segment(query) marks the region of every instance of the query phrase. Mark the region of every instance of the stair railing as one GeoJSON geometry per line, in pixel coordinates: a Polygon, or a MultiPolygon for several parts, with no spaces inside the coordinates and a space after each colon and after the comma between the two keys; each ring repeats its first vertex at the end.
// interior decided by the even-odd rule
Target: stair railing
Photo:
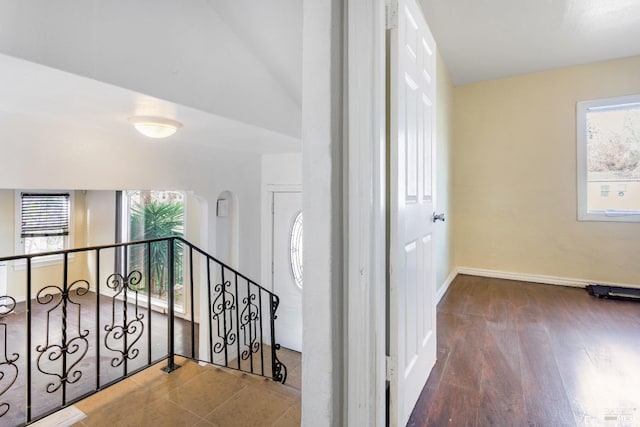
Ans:
{"type": "Polygon", "coordinates": [[[0,296],[0,425],[27,425],[93,394],[159,362],[166,360],[165,372],[179,368],[174,356],[205,362],[262,376],[284,383],[286,379],[286,368],[276,355],[280,347],[276,342],[275,322],[279,300],[277,296],[239,272],[179,236],[116,244],[0,258],[7,266],[7,294],[0,296]]]}

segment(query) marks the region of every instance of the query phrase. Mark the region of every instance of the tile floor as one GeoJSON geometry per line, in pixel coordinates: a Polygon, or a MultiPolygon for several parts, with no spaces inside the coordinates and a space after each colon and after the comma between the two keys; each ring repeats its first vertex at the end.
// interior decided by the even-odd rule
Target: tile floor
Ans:
{"type": "Polygon", "coordinates": [[[191,360],[176,358],[181,368],[168,375],[160,370],[163,364],[156,365],[76,404],[77,408],[88,416],[73,426],[106,426],[110,427],[125,426],[277,426],[299,426],[301,410],[300,371],[300,353],[282,349],[279,355],[288,368],[288,383],[284,385],[263,378],[209,365],[203,366],[191,360]]]}

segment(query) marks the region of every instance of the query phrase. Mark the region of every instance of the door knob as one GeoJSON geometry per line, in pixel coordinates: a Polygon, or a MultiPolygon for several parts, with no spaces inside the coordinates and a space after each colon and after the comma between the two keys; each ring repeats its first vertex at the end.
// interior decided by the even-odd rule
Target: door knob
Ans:
{"type": "Polygon", "coordinates": [[[432,219],[434,223],[438,221],[439,220],[444,222],[445,220],[445,215],[444,213],[436,214],[434,211],[433,217],[432,219]]]}

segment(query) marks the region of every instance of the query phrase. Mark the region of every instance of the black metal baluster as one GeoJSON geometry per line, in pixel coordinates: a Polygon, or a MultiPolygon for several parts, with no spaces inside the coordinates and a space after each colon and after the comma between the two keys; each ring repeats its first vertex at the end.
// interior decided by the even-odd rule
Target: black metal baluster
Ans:
{"type": "Polygon", "coordinates": [[[26,258],[27,271],[26,302],[27,326],[26,330],[27,338],[27,346],[26,353],[27,351],[26,364],[27,368],[26,379],[27,384],[26,391],[26,400],[27,404],[26,411],[26,415],[27,423],[31,422],[32,418],[31,412],[32,400],[32,348],[31,350],[32,342],[31,336],[32,324],[32,303],[31,299],[32,285],[32,272],[31,257],[26,258]]]}
{"type": "Polygon", "coordinates": [[[237,337],[236,341],[237,353],[237,369],[240,370],[241,368],[241,362],[240,339],[240,321],[239,317],[240,307],[240,296],[238,290],[238,275],[236,271],[235,276],[235,292],[237,304],[236,315],[236,319],[237,337]]]}
{"type": "Polygon", "coordinates": [[[163,370],[168,373],[176,370],[179,366],[175,364],[174,355],[175,357],[174,327],[175,318],[174,295],[174,269],[175,265],[174,254],[174,238],[168,239],[168,264],[169,268],[168,275],[168,292],[169,290],[168,299],[169,308],[168,325],[168,364],[163,370]]]}
{"type": "Polygon", "coordinates": [[[68,276],[68,252],[65,252],[63,258],[64,258],[63,273],[63,283],[62,306],[62,364],[62,405],[66,405],[66,387],[68,378],[67,377],[67,354],[68,350],[67,345],[67,324],[68,282],[67,284],[68,276]]]}
{"type": "Polygon", "coordinates": [[[100,389],[100,323],[100,249],[96,249],[96,315],[96,372],[96,390],[100,389]]]}
{"type": "Polygon", "coordinates": [[[251,324],[253,320],[252,310],[251,305],[251,295],[250,282],[247,278],[247,305],[249,309],[248,317],[249,339],[249,353],[250,365],[251,373],[254,373],[253,360],[253,347],[252,332],[252,328],[251,324]]]}
{"type": "Polygon", "coordinates": [[[260,355],[261,371],[261,375],[264,376],[264,353],[263,330],[263,318],[262,314],[263,310],[262,299],[262,295],[263,291],[259,287],[258,291],[258,295],[260,311],[261,317],[260,315],[260,320],[259,324],[260,328],[260,355]]]}
{"type": "Polygon", "coordinates": [[[207,284],[208,292],[207,290],[208,302],[208,306],[207,313],[209,328],[209,358],[210,363],[213,363],[213,340],[212,317],[212,312],[213,310],[211,292],[211,269],[210,267],[211,263],[211,259],[207,257],[206,259],[207,263],[207,284]]]}
{"type": "Polygon", "coordinates": [[[223,310],[223,333],[225,362],[224,365],[228,367],[228,351],[227,347],[228,337],[229,333],[227,329],[226,301],[225,296],[225,289],[226,287],[224,271],[224,265],[221,264],[221,290],[223,305],[222,304],[223,310]]]}
{"type": "Polygon", "coordinates": [[[148,364],[151,365],[152,363],[152,311],[151,292],[152,294],[151,285],[151,242],[147,242],[145,245],[146,255],[147,253],[145,267],[146,268],[145,275],[145,282],[147,290],[147,299],[148,307],[147,305],[148,315],[148,329],[147,333],[148,347],[148,364]]]}
{"type": "Polygon", "coordinates": [[[190,285],[189,289],[190,297],[191,326],[191,357],[195,360],[195,325],[194,292],[194,283],[193,260],[193,248],[190,244],[189,258],[190,276],[190,285]]]}
{"type": "Polygon", "coordinates": [[[278,303],[276,295],[271,294],[270,303],[270,321],[271,343],[271,349],[272,371],[272,379],[276,380],[276,354],[275,331],[275,309],[278,303]]]}
{"type": "MultiPolygon", "coordinates": [[[[128,321],[127,317],[128,301],[128,282],[126,278],[123,282],[123,321],[122,325],[123,331],[123,354],[128,354],[128,321]]],[[[123,266],[124,272],[123,277],[127,278],[129,273],[128,247],[126,244],[123,248],[123,266]]],[[[123,362],[123,368],[124,376],[126,376],[128,371],[128,357],[124,357],[123,362]]]]}

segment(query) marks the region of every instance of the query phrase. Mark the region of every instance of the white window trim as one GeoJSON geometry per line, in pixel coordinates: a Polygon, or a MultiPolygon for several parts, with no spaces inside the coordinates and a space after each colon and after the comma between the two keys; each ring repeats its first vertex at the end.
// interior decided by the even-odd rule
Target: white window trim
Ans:
{"type": "Polygon", "coordinates": [[[587,142],[586,112],[590,109],[601,107],[603,108],[615,105],[634,104],[640,103],[640,94],[626,96],[582,101],[578,102],[576,107],[577,141],[577,183],[578,221],[585,221],[628,222],[640,222],[640,211],[627,212],[611,211],[588,211],[587,207],[588,199],[587,170],[587,151],[586,146],[587,142]]]}
{"type": "MultiPolygon", "coordinates": [[[[129,193],[137,191],[148,191],[146,190],[122,190],[121,219],[121,229],[118,231],[121,242],[130,242],[129,218],[131,203],[129,193]]],[[[183,190],[147,190],[150,191],[169,191],[182,194],[183,198],[183,238],[188,240],[187,230],[188,208],[188,192],[183,190]]],[[[151,296],[152,306],[159,311],[168,309],[168,302],[151,296]]],[[[182,305],[174,304],[174,308],[178,314],[186,315],[188,314],[186,310],[187,306],[186,301],[189,295],[185,292],[183,295],[184,301],[182,305]]],[[[185,283],[189,280],[186,268],[183,272],[183,288],[186,292],[188,288],[185,283]]],[[[186,250],[183,258],[186,260],[186,250]]],[[[192,293],[192,290],[187,291],[192,293]]]]}

